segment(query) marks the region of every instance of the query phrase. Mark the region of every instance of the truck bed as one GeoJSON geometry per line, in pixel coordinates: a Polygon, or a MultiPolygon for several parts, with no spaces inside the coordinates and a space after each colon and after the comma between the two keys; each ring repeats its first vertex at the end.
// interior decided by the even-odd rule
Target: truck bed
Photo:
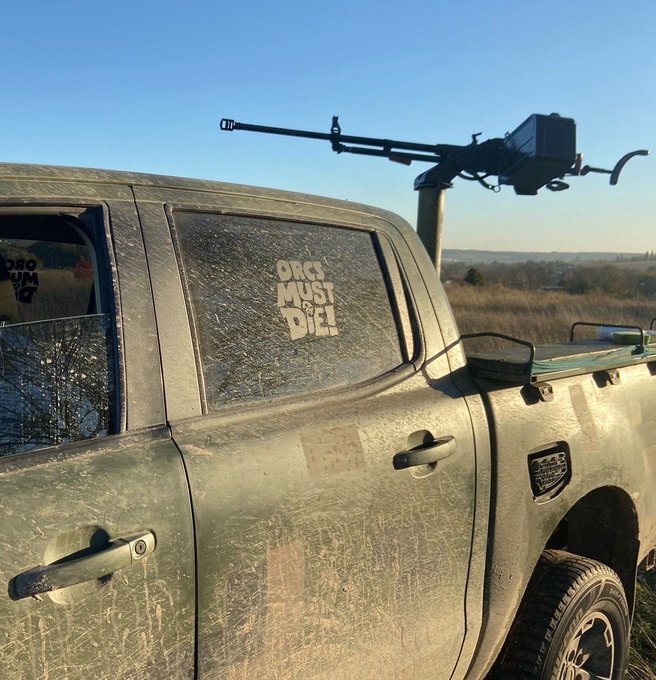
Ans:
{"type": "Polygon", "coordinates": [[[501,349],[467,353],[467,363],[473,373],[482,377],[515,384],[523,384],[539,382],[554,378],[589,373],[652,361],[656,361],[656,345],[641,348],[636,345],[619,345],[607,340],[592,340],[588,339],[547,345],[536,345],[533,360],[530,359],[529,350],[524,346],[510,345],[501,349]]]}

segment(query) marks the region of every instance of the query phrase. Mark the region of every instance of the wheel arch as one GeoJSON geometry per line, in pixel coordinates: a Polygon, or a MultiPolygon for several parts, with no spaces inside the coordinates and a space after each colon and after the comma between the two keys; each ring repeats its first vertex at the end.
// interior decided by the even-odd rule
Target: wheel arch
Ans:
{"type": "MultiPolygon", "coordinates": [[[[497,660],[508,639],[510,628],[527,593],[531,576],[538,566],[541,555],[547,550],[559,550],[578,556],[592,559],[609,567],[618,575],[625,591],[629,612],[633,612],[635,599],[637,564],[639,554],[638,519],[636,508],[629,494],[620,487],[609,485],[589,490],[572,504],[564,503],[559,513],[554,506],[552,531],[545,544],[545,535],[537,536],[540,526],[538,520],[528,528],[533,540],[531,544],[531,555],[536,560],[530,564],[523,563],[523,571],[511,571],[522,568],[519,561],[508,556],[507,551],[498,552],[497,568],[490,568],[496,555],[490,554],[487,575],[487,595],[485,601],[485,621],[476,650],[467,672],[473,677],[483,677],[497,660]],[[515,575],[522,584],[516,583],[517,591],[511,588],[515,575]]],[[[547,509],[549,503],[541,507],[547,509]]]]}
{"type": "Polygon", "coordinates": [[[545,547],[565,550],[571,553],[596,560],[612,568],[618,575],[624,587],[630,612],[633,612],[639,551],[639,528],[637,512],[631,497],[621,487],[607,486],[591,491],[577,501],[568,511],[557,526],[545,547]]]}

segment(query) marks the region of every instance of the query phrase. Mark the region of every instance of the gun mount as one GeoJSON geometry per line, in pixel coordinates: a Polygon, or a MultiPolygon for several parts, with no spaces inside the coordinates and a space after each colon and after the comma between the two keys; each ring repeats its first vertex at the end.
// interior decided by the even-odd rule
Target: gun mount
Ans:
{"type": "Polygon", "coordinates": [[[348,135],[343,135],[337,116],[333,116],[330,132],[325,133],[242,123],[225,118],[220,121],[220,129],[224,131],[240,130],[329,141],[333,151],[385,158],[409,166],[413,161],[435,163],[434,167],[422,173],[415,179],[414,187],[419,193],[419,202],[417,231],[439,271],[440,267],[444,192],[456,178],[477,182],[487,189],[499,191],[502,185],[512,186],[518,195],[536,195],[543,186],[552,191],[562,191],[570,187],[563,179],[567,176],[584,176],[591,172],[610,174],[610,184],[615,185],[624,166],[633,156],[648,155],[648,150],[637,150],[624,155],[611,171],[582,164],[582,154],[576,152],[576,125],[573,119],[554,114],[547,115],[533,114],[512,132],[501,138],[493,138],[479,143],[480,132],[473,135],[468,145],[426,144],[395,140],[348,135]],[[491,177],[498,177],[495,185],[487,180],[491,177]]]}

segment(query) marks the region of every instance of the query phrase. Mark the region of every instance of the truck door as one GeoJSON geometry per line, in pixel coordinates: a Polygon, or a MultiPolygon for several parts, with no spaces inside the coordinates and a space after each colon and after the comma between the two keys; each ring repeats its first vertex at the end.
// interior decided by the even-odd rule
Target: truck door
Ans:
{"type": "Polygon", "coordinates": [[[204,678],[450,678],[465,635],[465,594],[472,539],[474,496],[474,452],[470,419],[452,384],[434,312],[404,240],[389,222],[356,211],[253,196],[191,193],[137,188],[136,195],[149,255],[156,251],[159,272],[152,272],[156,307],[162,345],[167,404],[175,412],[171,428],[188,470],[197,532],[199,677],[204,678]],[[185,302],[192,331],[170,313],[185,302]]]}
{"type": "Polygon", "coordinates": [[[165,426],[160,367],[151,297],[142,240],[130,189],[121,186],[33,179],[0,177],[0,288],[11,295],[0,295],[0,570],[3,583],[0,596],[0,641],[3,679],[192,678],[194,673],[194,587],[193,534],[189,496],[181,458],[165,426]]]}

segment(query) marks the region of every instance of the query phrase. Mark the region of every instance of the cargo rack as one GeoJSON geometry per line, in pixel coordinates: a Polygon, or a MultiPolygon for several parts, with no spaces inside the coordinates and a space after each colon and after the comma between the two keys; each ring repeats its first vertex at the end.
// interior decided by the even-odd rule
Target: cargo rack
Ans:
{"type": "MultiPolygon", "coordinates": [[[[461,340],[480,338],[496,338],[512,343],[511,347],[466,353],[468,366],[475,376],[517,385],[541,383],[552,379],[615,369],[656,360],[656,343],[651,346],[646,342],[643,328],[636,326],[580,321],[571,325],[568,342],[543,345],[535,345],[525,340],[494,332],[483,332],[460,335],[461,340]],[[575,330],[581,326],[613,329],[637,332],[642,341],[636,344],[616,344],[612,340],[592,339],[575,339],[575,330]]],[[[650,330],[654,330],[655,318],[650,322],[650,330]]]]}

